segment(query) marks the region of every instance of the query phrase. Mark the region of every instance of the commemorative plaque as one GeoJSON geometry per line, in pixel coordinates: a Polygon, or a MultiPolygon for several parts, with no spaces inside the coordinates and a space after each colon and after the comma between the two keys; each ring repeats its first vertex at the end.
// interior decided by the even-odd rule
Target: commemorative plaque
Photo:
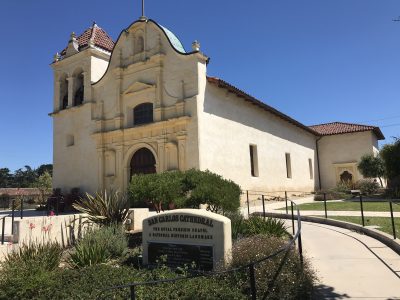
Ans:
{"type": "Polygon", "coordinates": [[[195,209],[179,209],[161,213],[155,216],[147,218],[143,220],[143,263],[153,265],[162,257],[164,257],[168,266],[175,267],[187,265],[191,267],[195,266],[198,269],[208,271],[213,269],[217,263],[225,264],[229,261],[232,244],[231,233],[231,224],[230,219],[220,215],[203,210],[195,209]]]}

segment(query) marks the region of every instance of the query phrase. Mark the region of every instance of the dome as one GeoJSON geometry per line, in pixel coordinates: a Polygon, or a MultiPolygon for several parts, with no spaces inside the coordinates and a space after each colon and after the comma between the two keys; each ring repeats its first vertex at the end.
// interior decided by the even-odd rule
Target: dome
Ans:
{"type": "Polygon", "coordinates": [[[164,31],[170,42],[173,47],[179,52],[186,53],[186,52],[181,42],[174,33],[173,33],[168,29],[163,26],[158,24],[163,31],[164,31]]]}

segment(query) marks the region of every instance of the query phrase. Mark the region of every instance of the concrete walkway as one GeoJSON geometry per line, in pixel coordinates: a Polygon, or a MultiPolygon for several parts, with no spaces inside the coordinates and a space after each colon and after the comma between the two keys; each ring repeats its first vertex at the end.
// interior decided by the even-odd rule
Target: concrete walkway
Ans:
{"type": "MultiPolygon", "coordinates": [[[[317,287],[314,299],[385,299],[389,300],[400,299],[400,256],[385,245],[374,239],[342,228],[319,224],[302,222],[302,237],[304,253],[316,271],[320,281],[317,287]]],[[[286,211],[277,209],[285,207],[285,202],[266,202],[265,208],[267,212],[284,213],[286,211]]],[[[330,211],[327,216],[361,216],[359,211],[330,211]]],[[[389,217],[389,212],[365,212],[365,216],[380,216],[389,217]]],[[[301,215],[324,215],[324,211],[300,211],[301,215]]],[[[298,204],[309,203],[314,200],[311,197],[294,201],[298,204]]],[[[250,207],[250,213],[257,212],[262,212],[262,205],[250,207]]],[[[241,210],[247,216],[247,206],[241,210]]],[[[291,226],[291,221],[286,221],[289,228],[291,226]]],[[[396,213],[396,217],[400,217],[400,213],[396,213]]]]}
{"type": "Polygon", "coordinates": [[[400,256],[383,244],[372,238],[349,231],[345,229],[324,225],[302,222],[302,232],[303,248],[306,255],[310,260],[320,279],[320,283],[317,288],[315,299],[400,299],[400,256]]]}

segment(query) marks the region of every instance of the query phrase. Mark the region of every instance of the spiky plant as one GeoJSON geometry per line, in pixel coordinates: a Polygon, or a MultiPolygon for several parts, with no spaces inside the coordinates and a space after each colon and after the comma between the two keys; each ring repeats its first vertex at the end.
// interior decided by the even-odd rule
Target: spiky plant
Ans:
{"type": "Polygon", "coordinates": [[[128,202],[126,197],[117,191],[111,190],[108,192],[105,190],[101,192],[98,192],[93,196],[87,193],[85,198],[82,198],[76,202],[73,206],[74,208],[83,213],[87,214],[88,220],[101,226],[106,225],[117,224],[121,223],[125,220],[127,216],[129,211],[129,207],[128,202]]]}

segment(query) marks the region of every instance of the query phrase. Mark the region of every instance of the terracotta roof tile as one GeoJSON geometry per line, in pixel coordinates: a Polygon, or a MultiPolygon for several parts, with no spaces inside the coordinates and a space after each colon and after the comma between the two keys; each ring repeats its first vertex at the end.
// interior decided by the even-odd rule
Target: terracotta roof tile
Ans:
{"type": "MultiPolygon", "coordinates": [[[[77,39],[79,46],[79,50],[81,50],[88,46],[91,39],[93,40],[95,46],[100,48],[109,52],[112,52],[113,48],[114,48],[115,44],[111,37],[101,28],[96,24],[94,23],[91,27],[85,30],[77,39]]],[[[66,48],[60,53],[62,57],[63,56],[64,56],[66,52],[66,48]]]]}
{"type": "Polygon", "coordinates": [[[385,138],[379,127],[374,126],[357,124],[338,122],[329,123],[310,126],[306,126],[272,107],[266,104],[261,101],[256,99],[243,91],[219,78],[207,76],[207,81],[221,88],[227,89],[228,91],[233,93],[247,101],[287,121],[292,124],[301,128],[317,136],[322,136],[340,134],[358,132],[369,131],[373,131],[376,135],[379,140],[385,139],[385,138]]]}
{"type": "Polygon", "coordinates": [[[335,122],[330,123],[322,124],[317,125],[309,126],[314,130],[323,136],[330,135],[334,135],[348,133],[360,132],[369,131],[373,131],[379,139],[385,139],[379,127],[369,125],[355,124],[351,123],[335,122]]]}
{"type": "Polygon", "coordinates": [[[6,194],[10,196],[18,196],[16,195],[25,196],[29,196],[40,195],[40,190],[36,188],[0,188],[0,195],[6,194]]]}

